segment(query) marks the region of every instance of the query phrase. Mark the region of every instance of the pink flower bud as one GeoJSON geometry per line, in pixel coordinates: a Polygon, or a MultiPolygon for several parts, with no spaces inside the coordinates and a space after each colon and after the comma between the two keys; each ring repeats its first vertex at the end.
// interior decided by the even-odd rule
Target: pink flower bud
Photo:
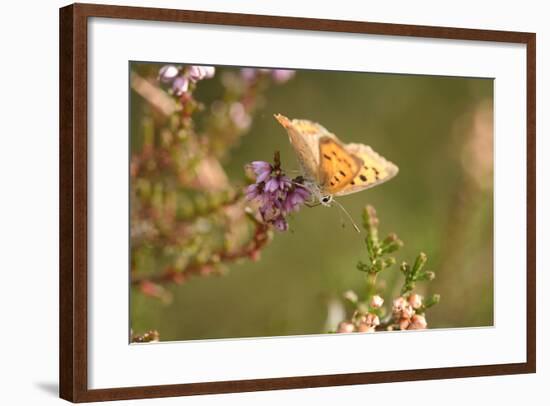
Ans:
{"type": "Polygon", "coordinates": [[[377,295],[376,295],[371,298],[370,305],[373,308],[379,308],[383,305],[384,301],[383,298],[377,295]]]}
{"type": "Polygon", "coordinates": [[[355,327],[352,322],[343,321],[345,322],[341,322],[338,326],[337,332],[340,333],[350,333],[354,332],[355,328],[355,327]]]}
{"type": "Polygon", "coordinates": [[[407,301],[405,298],[401,297],[398,298],[393,301],[393,312],[396,317],[400,318],[404,318],[408,319],[411,318],[414,313],[414,309],[412,307],[407,301]]]}
{"type": "Polygon", "coordinates": [[[402,297],[397,297],[393,302],[393,312],[396,313],[400,313],[407,304],[407,301],[402,297]]]}
{"type": "Polygon", "coordinates": [[[159,292],[159,286],[152,282],[148,280],[145,280],[141,282],[140,287],[142,293],[148,296],[152,296],[154,297],[158,296],[159,292]]]}
{"type": "Polygon", "coordinates": [[[211,274],[214,272],[214,268],[213,267],[208,265],[203,265],[199,270],[199,274],[202,276],[206,276],[211,274]]]}
{"type": "Polygon", "coordinates": [[[202,67],[193,65],[188,68],[187,72],[187,76],[191,81],[195,82],[203,79],[204,77],[204,71],[202,67]]]}
{"type": "Polygon", "coordinates": [[[205,66],[203,67],[204,71],[204,75],[206,79],[208,79],[212,78],[215,74],[215,67],[211,66],[205,66]]]}
{"type": "Polygon", "coordinates": [[[350,290],[347,290],[343,295],[344,298],[349,301],[353,303],[355,303],[358,301],[358,297],[356,293],[354,291],[350,290]]]}
{"type": "Polygon", "coordinates": [[[365,318],[365,323],[372,326],[378,326],[380,323],[379,317],[376,315],[372,313],[368,313],[365,318]]]}
{"type": "Polygon", "coordinates": [[[274,69],[271,73],[273,80],[277,83],[284,83],[293,78],[295,74],[295,70],[279,69],[274,69]]]}
{"type": "Polygon", "coordinates": [[[260,250],[256,249],[249,253],[249,258],[254,262],[255,262],[259,261],[261,257],[261,253],[260,250]]]}
{"type": "Polygon", "coordinates": [[[365,333],[375,332],[375,327],[371,325],[364,323],[360,323],[357,329],[359,333],[360,332],[365,333]]]}
{"type": "Polygon", "coordinates": [[[241,76],[245,81],[250,82],[256,79],[257,75],[257,70],[253,68],[244,68],[242,69],[241,70],[241,76]]]}
{"type": "Polygon", "coordinates": [[[415,294],[411,294],[408,299],[409,304],[415,309],[421,308],[423,299],[421,295],[414,293],[415,294]]]}
{"type": "Polygon", "coordinates": [[[179,69],[172,65],[164,65],[159,71],[158,78],[161,82],[166,83],[170,83],[177,77],[179,73],[179,69]]]}
{"type": "Polygon", "coordinates": [[[194,82],[205,79],[209,79],[213,77],[215,73],[215,67],[209,66],[197,66],[193,65],[188,68],[187,75],[190,80],[194,82]]]}
{"type": "Polygon", "coordinates": [[[410,319],[408,318],[403,318],[399,320],[399,327],[401,330],[405,330],[409,327],[410,323],[410,319]]]}
{"type": "Polygon", "coordinates": [[[408,328],[408,329],[413,330],[426,329],[427,327],[427,322],[424,316],[420,315],[415,315],[411,318],[411,322],[408,328]]]}
{"type": "Polygon", "coordinates": [[[179,272],[175,272],[171,274],[171,278],[173,282],[179,285],[183,284],[184,283],[186,278],[185,277],[183,273],[179,272]]]}
{"type": "Polygon", "coordinates": [[[187,92],[189,86],[189,82],[187,78],[179,76],[173,80],[172,87],[173,91],[176,96],[181,96],[186,92],[187,92]]]}
{"type": "Polygon", "coordinates": [[[413,308],[410,304],[407,303],[404,307],[401,312],[401,316],[405,318],[411,318],[414,314],[415,312],[413,308]]]}
{"type": "Polygon", "coordinates": [[[243,130],[248,128],[251,124],[252,120],[250,116],[246,111],[243,105],[239,101],[231,104],[229,111],[229,115],[236,127],[243,130]]]}

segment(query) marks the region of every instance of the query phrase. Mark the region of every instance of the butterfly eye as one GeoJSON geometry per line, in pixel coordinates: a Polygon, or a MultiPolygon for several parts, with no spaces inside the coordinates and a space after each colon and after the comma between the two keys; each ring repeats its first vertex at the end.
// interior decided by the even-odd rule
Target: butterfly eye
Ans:
{"type": "Polygon", "coordinates": [[[323,203],[330,203],[332,200],[332,196],[328,195],[323,197],[322,196],[321,201],[323,203]]]}

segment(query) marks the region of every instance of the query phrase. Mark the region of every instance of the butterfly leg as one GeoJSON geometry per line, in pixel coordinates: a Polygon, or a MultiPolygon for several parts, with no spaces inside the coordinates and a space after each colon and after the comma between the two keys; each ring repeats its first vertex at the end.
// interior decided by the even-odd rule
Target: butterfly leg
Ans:
{"type": "Polygon", "coordinates": [[[311,208],[316,207],[322,204],[321,202],[311,203],[308,202],[304,203],[306,206],[311,208]]]}

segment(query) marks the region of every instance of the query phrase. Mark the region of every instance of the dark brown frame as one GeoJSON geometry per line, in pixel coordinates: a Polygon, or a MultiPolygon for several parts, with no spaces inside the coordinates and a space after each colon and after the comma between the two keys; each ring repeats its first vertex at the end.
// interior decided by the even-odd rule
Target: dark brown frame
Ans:
{"type": "Polygon", "coordinates": [[[375,383],[530,373],[536,372],[536,213],[535,145],[536,109],[536,35],[532,33],[345,21],[163,9],[84,4],[75,4],[60,8],[60,280],[60,397],[73,402],[82,402],[238,392],[375,383]],[[519,43],[527,45],[527,97],[526,101],[527,121],[527,297],[526,362],[522,363],[328,375],[182,384],[89,390],[87,383],[87,132],[87,21],[89,17],[214,24],[253,27],[262,27],[449,39],[519,43]]]}

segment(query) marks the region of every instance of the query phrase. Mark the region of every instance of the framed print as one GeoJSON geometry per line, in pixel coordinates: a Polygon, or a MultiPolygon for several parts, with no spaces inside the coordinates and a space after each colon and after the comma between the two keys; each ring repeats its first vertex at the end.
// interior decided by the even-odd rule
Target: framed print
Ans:
{"type": "Polygon", "coordinates": [[[96,401],[466,377],[535,372],[535,33],[529,33],[82,4],[74,4],[60,9],[60,397],[75,402],[96,401]]]}

